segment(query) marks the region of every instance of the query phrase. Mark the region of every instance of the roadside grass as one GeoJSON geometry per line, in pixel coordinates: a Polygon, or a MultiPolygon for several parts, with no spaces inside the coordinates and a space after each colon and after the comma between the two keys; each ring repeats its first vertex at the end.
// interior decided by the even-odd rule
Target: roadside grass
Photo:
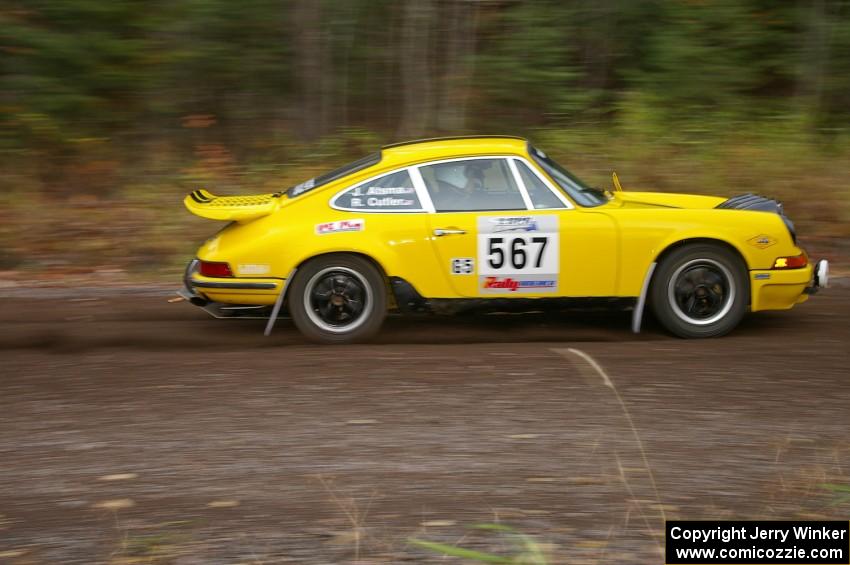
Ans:
{"type": "Polygon", "coordinates": [[[825,483],[820,487],[834,494],[834,498],[830,504],[831,507],[844,506],[850,503],[850,485],[837,485],[829,483],[825,483]]]}
{"type": "Polygon", "coordinates": [[[335,487],[333,479],[322,475],[316,475],[316,479],[337,508],[342,511],[351,529],[350,536],[351,541],[354,547],[354,560],[359,561],[361,554],[362,545],[366,536],[366,521],[374,496],[368,502],[364,507],[360,505],[355,497],[345,497],[340,495],[335,487]]]}
{"type": "MultiPolygon", "coordinates": [[[[477,523],[464,527],[464,532],[456,542],[441,542],[414,536],[406,539],[406,548],[396,547],[391,554],[398,558],[404,555],[404,561],[415,561],[423,554],[409,551],[413,547],[446,559],[453,558],[463,562],[502,565],[551,565],[571,562],[562,551],[555,553],[555,545],[545,540],[546,532],[532,535],[518,528],[497,522],[477,523]]],[[[187,530],[195,523],[191,521],[171,521],[131,530],[121,526],[115,517],[122,538],[108,561],[110,565],[161,564],[172,563],[182,557],[190,558],[203,552],[204,541],[187,530]]],[[[779,518],[822,519],[836,518],[835,512],[850,505],[850,485],[842,483],[816,483],[814,492],[807,489],[812,485],[806,482],[806,487],[790,483],[783,487],[783,494],[799,510],[791,515],[782,514],[779,518]],[[821,512],[812,513],[812,508],[821,507],[821,512]]],[[[361,508],[355,498],[342,495],[334,485],[334,479],[323,475],[316,478],[335,506],[341,510],[353,532],[339,543],[350,543],[353,563],[384,563],[382,552],[369,551],[379,546],[386,548],[397,545],[388,541],[372,540],[371,547],[365,546],[368,505],[361,508]]],[[[277,558],[259,552],[244,562],[254,564],[277,562],[277,558]]],[[[593,557],[584,554],[580,562],[599,563],[611,562],[604,554],[593,557]]],[[[789,509],[765,508],[765,519],[778,518],[771,512],[783,512],[789,509]]],[[[718,518],[735,519],[736,515],[731,513],[718,518]]]]}
{"type": "Polygon", "coordinates": [[[512,565],[546,565],[550,563],[543,546],[532,537],[506,525],[493,523],[475,524],[469,528],[495,533],[507,539],[510,543],[511,548],[508,554],[502,555],[468,548],[458,545],[442,543],[414,538],[409,539],[412,545],[444,555],[461,558],[482,563],[512,565]]]}
{"type": "Polygon", "coordinates": [[[193,545],[193,536],[189,529],[195,525],[194,521],[188,520],[179,520],[153,524],[143,528],[138,527],[130,528],[121,524],[117,512],[115,512],[115,522],[120,538],[117,546],[110,555],[108,563],[112,565],[130,565],[144,563],[154,565],[172,563],[179,557],[192,555],[197,549],[193,545]]]}
{"type": "Polygon", "coordinates": [[[830,503],[830,507],[837,507],[847,505],[850,501],[850,485],[840,484],[824,483],[819,486],[825,490],[833,494],[833,499],[830,503]]]}
{"type": "MultiPolygon", "coordinates": [[[[576,562],[597,564],[610,563],[623,553],[608,551],[608,543],[617,535],[613,526],[604,539],[573,540],[571,548],[561,537],[557,528],[527,524],[516,527],[498,521],[472,524],[457,532],[443,530],[442,539],[454,535],[457,541],[435,541],[422,535],[431,528],[422,528],[404,539],[389,539],[380,529],[368,528],[366,522],[375,493],[364,499],[345,494],[337,487],[333,476],[315,475],[316,479],[332,503],[342,514],[342,520],[352,529],[347,533],[340,533],[331,528],[320,538],[326,541],[315,544],[316,558],[320,560],[329,547],[348,547],[349,560],[327,562],[347,562],[369,564],[404,562],[416,562],[428,553],[451,562],[483,563],[502,565],[550,565],[576,562]]],[[[819,449],[814,456],[820,463],[787,474],[787,464],[777,455],[776,484],[767,485],[782,505],[770,501],[755,515],[742,515],[732,509],[705,506],[702,511],[710,513],[703,519],[840,519],[841,513],[850,506],[850,486],[841,470],[828,463],[835,449],[819,449]]],[[[164,565],[185,559],[194,562],[212,548],[236,539],[249,540],[253,537],[248,532],[235,532],[222,536],[220,531],[212,538],[203,533],[205,523],[196,519],[156,522],[145,525],[137,520],[132,526],[119,519],[117,510],[114,519],[118,539],[107,561],[111,565],[164,565]]],[[[246,552],[240,562],[255,564],[281,562],[282,550],[269,547],[267,551],[259,548],[246,552]]],[[[23,549],[0,552],[0,557],[8,557],[11,563],[39,564],[38,550],[23,549]]],[[[451,527],[455,522],[447,520],[422,526],[451,527]]],[[[325,559],[338,555],[336,548],[325,559]]],[[[374,519],[380,524],[383,518],[378,514],[374,519]]]]}
{"type": "MultiPolygon", "coordinates": [[[[802,468],[795,476],[787,477],[782,454],[793,449],[791,440],[787,438],[777,446],[776,459],[778,477],[775,491],[781,504],[768,502],[758,516],[748,516],[747,519],[792,519],[822,520],[839,518],[835,513],[836,509],[850,506],[850,486],[842,481],[846,477],[838,461],[840,447],[818,450],[814,466],[802,468]],[[830,499],[824,507],[823,493],[828,493],[830,499]],[[841,482],[823,482],[832,478],[841,482]]],[[[590,356],[578,349],[552,349],[573,363],[580,372],[610,389],[633,437],[650,480],[650,507],[659,509],[659,525],[654,527],[636,491],[628,479],[619,455],[616,456],[621,481],[631,500],[637,501],[636,508],[647,533],[654,541],[663,561],[663,540],[666,517],[664,506],[640,432],[635,425],[627,405],[620,394],[612,377],[590,356]]],[[[551,558],[541,548],[548,546],[512,527],[501,524],[475,524],[469,528],[502,534],[511,542],[509,551],[501,554],[475,549],[456,543],[444,543],[412,537],[408,540],[413,546],[443,555],[473,562],[510,565],[548,565],[551,558]]],[[[715,509],[711,519],[741,519],[732,509],[715,509]]],[[[608,562],[601,557],[596,562],[608,562]]]]}
{"type": "MultiPolygon", "coordinates": [[[[569,348],[570,349],[552,349],[553,352],[566,358],[582,374],[591,382],[608,389],[616,404],[640,454],[641,463],[649,479],[649,508],[658,510],[658,525],[654,527],[648,511],[644,509],[645,502],[637,502],[636,508],[647,534],[655,544],[662,560],[664,559],[662,540],[665,524],[667,518],[661,496],[644,442],[628,408],[613,379],[594,358],[581,350],[569,348]]],[[[470,528],[499,534],[510,540],[511,552],[502,555],[473,549],[456,544],[449,544],[414,538],[409,540],[412,545],[444,555],[484,563],[512,565],[546,565],[550,563],[541,544],[532,537],[512,527],[497,523],[495,524],[475,524],[470,528]]],[[[615,455],[621,482],[631,501],[642,501],[629,478],[619,455],[615,455]]]]}

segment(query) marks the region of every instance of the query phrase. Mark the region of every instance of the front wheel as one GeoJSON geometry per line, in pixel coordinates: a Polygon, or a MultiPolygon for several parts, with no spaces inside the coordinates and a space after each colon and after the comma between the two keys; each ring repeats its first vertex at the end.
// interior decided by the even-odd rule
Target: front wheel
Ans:
{"type": "Polygon", "coordinates": [[[746,266],[737,254],[721,246],[708,244],[692,244],[674,250],[662,260],[653,278],[650,295],[650,302],[657,319],[671,333],[683,338],[700,338],[724,335],[736,327],[747,311],[749,290],[746,266]]]}
{"type": "Polygon", "coordinates": [[[309,339],[316,342],[341,344],[366,341],[379,331],[386,314],[387,296],[384,278],[375,266],[365,258],[351,255],[340,254],[318,257],[309,261],[298,270],[288,296],[289,311],[297,328],[309,339]]]}

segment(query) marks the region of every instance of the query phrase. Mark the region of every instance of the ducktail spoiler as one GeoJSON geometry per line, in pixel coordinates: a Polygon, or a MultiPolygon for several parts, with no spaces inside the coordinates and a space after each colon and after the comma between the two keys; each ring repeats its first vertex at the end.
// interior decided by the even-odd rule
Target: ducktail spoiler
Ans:
{"type": "Polygon", "coordinates": [[[190,212],[200,217],[215,220],[245,222],[259,218],[270,214],[276,210],[279,202],[280,194],[276,193],[257,195],[219,197],[203,189],[194,191],[185,197],[183,203],[190,212]]]}

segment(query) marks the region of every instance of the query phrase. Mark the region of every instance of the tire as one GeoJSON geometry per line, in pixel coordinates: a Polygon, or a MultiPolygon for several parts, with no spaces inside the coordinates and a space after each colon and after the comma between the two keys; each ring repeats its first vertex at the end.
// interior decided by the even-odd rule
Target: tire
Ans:
{"type": "Polygon", "coordinates": [[[296,326],[303,335],[312,341],[330,344],[340,344],[362,342],[374,337],[380,329],[387,312],[387,292],[385,280],[381,273],[369,260],[358,256],[343,254],[332,254],[311,259],[299,268],[287,297],[290,313],[296,326]]]}
{"type": "Polygon", "coordinates": [[[654,275],[650,290],[650,304],[657,319],[668,331],[681,338],[702,338],[722,336],[737,326],[747,311],[749,302],[749,282],[745,263],[735,252],[719,245],[707,244],[690,244],[674,250],[664,257],[654,275]]]}

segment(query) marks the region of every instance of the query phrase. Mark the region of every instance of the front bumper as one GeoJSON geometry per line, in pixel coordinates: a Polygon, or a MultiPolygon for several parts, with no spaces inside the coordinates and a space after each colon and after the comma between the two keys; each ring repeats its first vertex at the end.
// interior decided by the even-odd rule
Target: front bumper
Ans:
{"type": "Polygon", "coordinates": [[[817,262],[815,266],[813,280],[813,285],[810,287],[812,291],[808,294],[814,294],[820,288],[828,288],[829,284],[829,264],[827,260],[823,259],[817,262]]]}
{"type": "Polygon", "coordinates": [[[783,310],[790,309],[795,305],[806,301],[810,295],[816,293],[819,289],[828,287],[828,261],[820,260],[814,265],[810,264],[800,269],[778,270],[756,270],[750,272],[752,297],[751,306],[751,311],[776,310],[783,310]]]}

